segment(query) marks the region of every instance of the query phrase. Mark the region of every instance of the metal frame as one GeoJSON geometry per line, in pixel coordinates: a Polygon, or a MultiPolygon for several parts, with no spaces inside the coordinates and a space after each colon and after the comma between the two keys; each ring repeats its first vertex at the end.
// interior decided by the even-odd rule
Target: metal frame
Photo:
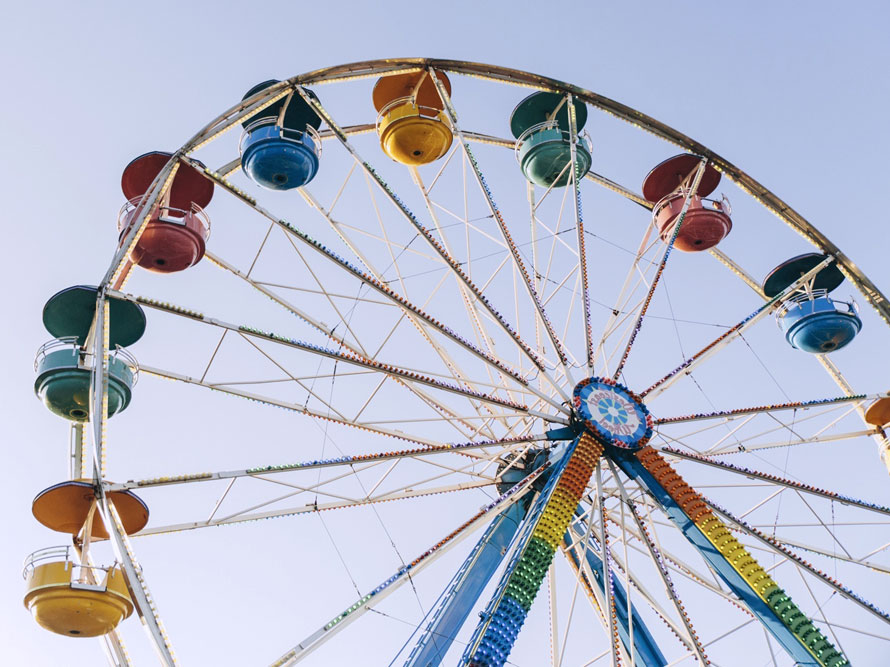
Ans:
{"type": "MultiPolygon", "coordinates": [[[[578,139],[573,100],[577,99],[618,117],[702,157],[671,240],[650,282],[640,273],[649,295],[630,310],[637,315],[614,373],[619,378],[706,163],[721,171],[814,245],[832,257],[811,272],[834,260],[867,300],[890,325],[890,302],[837,247],[791,208],[734,165],[673,129],[641,113],[587,90],[530,73],[460,61],[430,59],[369,61],[319,70],[274,85],[245,100],[209,123],[169,160],[134,210],[132,225],[115,254],[99,288],[95,321],[85,347],[94,357],[91,402],[92,420],[92,474],[105,524],[143,624],[163,664],[175,665],[175,657],[127,535],[107,492],[120,489],[228,479],[230,482],[207,521],[145,530],[143,534],[156,533],[274,516],[284,516],[313,510],[296,509],[253,512],[250,509],[216,519],[215,515],[236,481],[245,477],[270,482],[267,476],[296,470],[333,470],[348,465],[354,475],[356,461],[316,462],[270,470],[254,469],[112,485],[105,480],[108,381],[108,297],[124,298],[221,329],[223,338],[227,333],[263,343],[271,343],[356,367],[355,372],[381,375],[378,388],[386,381],[398,383],[452,424],[470,441],[458,447],[381,426],[381,421],[358,421],[364,407],[352,419],[325,402],[327,414],[269,396],[258,395],[231,385],[211,385],[204,378],[193,378],[145,366],[145,374],[175,379],[419,444],[423,449],[362,458],[361,471],[391,460],[394,468],[402,459],[427,460],[443,469],[442,476],[458,473],[473,476],[476,481],[428,486],[438,477],[428,477],[425,489],[382,490],[374,494],[390,473],[387,470],[364,499],[330,496],[332,508],[480,487],[500,482],[504,470],[493,472],[504,454],[527,451],[532,442],[559,439],[546,434],[528,436],[531,425],[537,419],[557,427],[573,426],[571,412],[563,405],[573,386],[571,352],[562,350],[565,334],[561,338],[546,314],[545,290],[527,269],[470,147],[472,141],[512,147],[513,142],[462,130],[454,107],[435,71],[451,72],[566,94],[571,111],[569,132],[579,268],[572,300],[580,294],[586,343],[586,373],[593,373],[597,350],[591,333],[585,231],[581,216],[581,194],[574,172],[578,139]],[[331,128],[319,138],[335,139],[353,156],[357,165],[372,180],[427,242],[434,255],[459,283],[468,316],[474,322],[478,343],[463,339],[428,313],[425,306],[408,300],[407,292],[401,293],[389,287],[382,272],[363,255],[347,227],[339,223],[306,189],[299,193],[331,226],[365,266],[351,265],[310,236],[262,207],[248,194],[231,184],[226,178],[238,169],[230,162],[218,172],[203,170],[207,177],[277,226],[305,262],[299,249],[307,247],[376,292],[384,302],[400,311],[420,331],[433,350],[444,361],[450,375],[439,376],[379,361],[352,330],[347,338],[280,295],[279,286],[264,285],[216,255],[208,259],[246,281],[340,345],[333,351],[241,325],[235,325],[196,312],[122,292],[132,266],[127,259],[154,211],[162,202],[181,164],[198,164],[189,156],[201,147],[288,94],[301,94],[331,128]],[[355,134],[372,130],[374,125],[339,127],[322,104],[305,94],[303,87],[367,77],[426,70],[440,93],[448,117],[461,146],[456,149],[470,166],[501,234],[502,244],[512,256],[511,274],[518,276],[538,315],[535,317],[536,346],[526,342],[516,323],[514,326],[484,297],[486,285],[478,286],[461,267],[447,244],[435,212],[439,204],[430,197],[436,178],[428,188],[423,185],[417,170],[413,171],[436,229],[425,227],[396,195],[368,162],[363,161],[347,138],[355,134]],[[449,356],[439,339],[448,340],[484,363],[490,391],[481,392],[472,387],[487,384],[473,378],[449,356]],[[511,338],[536,373],[535,380],[523,364],[511,365],[495,354],[487,326],[491,325],[511,338]],[[555,348],[560,364],[550,369],[542,362],[540,328],[555,348]],[[472,414],[462,413],[440,400],[439,392],[457,395],[472,406],[472,414]],[[468,458],[464,466],[435,463],[441,453],[468,458]],[[499,423],[506,429],[506,437],[497,438],[490,424],[499,423]],[[492,436],[481,442],[475,439],[482,436],[492,436]]],[[[610,521],[614,520],[606,506],[607,499],[620,499],[625,568],[628,567],[627,540],[632,530],[624,525],[623,511],[627,506],[636,525],[636,534],[656,564],[669,591],[672,590],[670,567],[701,581],[704,579],[677,564],[669,565],[661,547],[649,540],[646,527],[636,509],[641,490],[628,494],[613,468],[613,487],[605,485],[599,467],[596,474],[599,557],[589,552],[590,539],[584,541],[584,554],[578,556],[567,535],[566,547],[581,583],[590,588],[591,575],[601,571],[599,598],[605,609],[613,665],[629,654],[644,655],[634,640],[635,623],[641,646],[652,639],[642,622],[627,622],[637,609],[625,610],[621,628],[616,627],[615,608],[628,604],[632,575],[628,570],[624,601],[616,600],[610,551],[610,521]]],[[[457,575],[453,586],[429,625],[430,633],[422,637],[415,650],[417,660],[426,660],[429,639],[440,632],[451,638],[500,559],[489,559],[484,578],[468,566],[457,575]],[[467,577],[477,578],[475,586],[464,588],[467,577]]],[[[785,293],[772,300],[643,393],[653,396],[779,305],[785,293]]],[[[745,471],[682,450],[662,447],[664,453],[737,473],[780,487],[833,500],[834,496],[787,480],[745,471]]],[[[755,527],[714,506],[736,525],[768,547],[801,564],[780,542],[759,533],[755,527]]],[[[776,406],[665,421],[662,424],[720,419],[724,424],[737,416],[767,414],[781,409],[776,406]]],[[[830,360],[819,359],[849,397],[824,402],[839,404],[846,400],[861,412],[864,396],[856,395],[830,360]]],[[[686,630],[681,642],[704,662],[707,659],[678,599],[671,595],[686,630]]],[[[653,207],[628,188],[592,172],[585,177],[647,208],[653,207]]],[[[82,454],[82,434],[72,430],[72,474],[82,475],[90,466],[82,454]]],[[[871,434],[886,444],[886,435],[880,430],[800,437],[798,444],[871,434]]],[[[110,664],[127,665],[126,651],[116,634],[105,639],[110,664]]],[[[535,512],[531,511],[523,519],[513,561],[503,576],[503,583],[535,524],[535,512]]],[[[747,273],[716,248],[710,253],[753,288],[759,289],[747,273]]],[[[652,492],[651,480],[645,480],[623,459],[617,460],[626,473],[652,492]]],[[[850,599],[885,620],[889,617],[852,593],[850,599]]],[[[862,509],[890,513],[865,501],[845,500],[862,509]]],[[[450,540],[470,524],[479,525],[493,510],[478,515],[447,539],[450,540]]],[[[648,238],[644,239],[631,271],[638,271],[648,238]]],[[[477,546],[476,555],[492,538],[495,522],[477,546]]],[[[333,306],[335,297],[319,285],[319,293],[333,306]]],[[[530,189],[533,227],[535,225],[534,189],[530,189]]],[[[309,487],[274,481],[305,492],[309,487]]],[[[256,344],[253,346],[278,366],[280,364],[256,344]]],[[[390,244],[381,220],[381,240],[390,244]]],[[[560,288],[571,280],[571,270],[561,281],[560,288]]],[[[833,589],[845,594],[850,592],[836,584],[833,589]]],[[[275,664],[290,664],[293,655],[275,664]]],[[[477,639],[484,630],[485,621],[477,629],[477,639]]],[[[560,474],[551,474],[551,488],[560,474]]],[[[518,504],[504,511],[517,513],[518,504]]],[[[312,488],[325,486],[334,476],[312,488]]],[[[356,609],[369,607],[360,600],[356,609]]],[[[559,649],[554,642],[554,662],[559,649]]],[[[648,602],[660,614],[656,602],[648,602]]],[[[745,594],[731,586],[745,600],[745,594]]]]}

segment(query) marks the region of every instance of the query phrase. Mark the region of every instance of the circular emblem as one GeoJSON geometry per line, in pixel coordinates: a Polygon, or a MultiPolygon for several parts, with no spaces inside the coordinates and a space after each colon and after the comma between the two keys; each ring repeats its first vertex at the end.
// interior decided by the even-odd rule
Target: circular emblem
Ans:
{"type": "Polygon", "coordinates": [[[647,409],[638,396],[620,384],[600,378],[588,378],[575,387],[573,397],[574,406],[578,416],[592,434],[602,443],[628,449],[638,449],[648,442],[652,434],[652,419],[647,409]]]}

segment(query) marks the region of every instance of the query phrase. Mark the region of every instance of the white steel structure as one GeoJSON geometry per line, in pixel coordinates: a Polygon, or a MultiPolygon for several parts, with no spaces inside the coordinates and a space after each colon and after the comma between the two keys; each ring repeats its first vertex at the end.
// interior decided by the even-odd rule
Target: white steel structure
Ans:
{"type": "MultiPolygon", "coordinates": [[[[890,512],[882,461],[887,434],[860,417],[871,402],[885,396],[890,303],[848,257],[791,207],[736,166],[695,141],[638,111],[576,86],[520,71],[459,61],[408,59],[365,62],[308,72],[265,89],[219,115],[179,149],[140,204],[145,221],[182,164],[192,164],[214,182],[213,236],[203,263],[180,275],[160,276],[131,269],[126,261],[145,224],[132,226],[100,283],[100,305],[111,297],[140,303],[148,312],[148,330],[138,352],[142,380],[127,414],[107,423],[100,409],[89,430],[92,454],[82,456],[82,470],[103,488],[101,508],[142,622],[164,663],[196,664],[223,625],[236,654],[259,664],[402,664],[425,631],[453,574],[494,516],[541,489],[533,456],[574,437],[573,388],[586,377],[612,377],[641,394],[656,422],[651,445],[696,489],[737,538],[852,664],[872,664],[890,648],[890,618],[879,608],[888,603],[890,512]],[[771,319],[781,300],[764,298],[758,279],[781,260],[816,249],[837,265],[862,297],[863,332],[848,348],[829,357],[792,350],[771,319]],[[718,248],[698,253],[672,253],[652,227],[651,204],[636,192],[650,167],[676,152],[693,153],[706,163],[721,171],[734,204],[732,235],[718,248]],[[515,103],[534,89],[555,92],[587,105],[593,168],[563,189],[528,183],[515,160],[506,122],[515,103]],[[262,190],[239,171],[239,124],[292,93],[304,97],[322,118],[320,172],[307,186],[284,193],[262,190]],[[393,162],[378,145],[369,87],[378,78],[426,69],[437,82],[455,139],[446,156],[424,167],[393,162]],[[146,529],[127,537],[104,492],[136,491],[154,511],[146,529]],[[183,563],[214,569],[216,585],[193,573],[183,563]],[[450,96],[435,76],[443,72],[454,84],[450,96]],[[218,528],[272,518],[253,527],[218,528]],[[191,575],[197,589],[183,593],[191,575]]],[[[531,615],[509,665],[640,665],[629,647],[642,619],[668,664],[741,664],[791,664],[777,641],[682,534],[645,487],[608,460],[597,469],[531,615]],[[625,590],[632,620],[615,619],[615,586],[596,587],[588,550],[597,552],[607,579],[625,590]]],[[[93,328],[94,364],[93,405],[103,406],[108,348],[108,307],[101,307],[93,328]]],[[[456,638],[444,663],[458,661],[495,584],[491,581],[456,638]]],[[[110,664],[127,664],[116,635],[106,641],[110,664]]],[[[579,132],[571,125],[573,162],[579,132]]]]}

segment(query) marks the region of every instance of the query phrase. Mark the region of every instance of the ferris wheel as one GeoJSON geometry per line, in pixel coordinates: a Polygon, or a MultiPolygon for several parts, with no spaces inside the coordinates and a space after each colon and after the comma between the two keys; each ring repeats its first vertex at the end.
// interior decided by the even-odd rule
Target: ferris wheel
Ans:
{"type": "MultiPolygon", "coordinates": [[[[251,655],[260,664],[552,665],[796,664],[828,667],[875,663],[890,635],[885,578],[890,571],[890,508],[878,502],[890,463],[890,405],[885,369],[873,365],[890,343],[890,301],[837,246],[771,191],[707,147],[636,110],[574,85],[508,68],[449,60],[407,59],[362,62],[259,83],[174,153],[149,152],[125,166],[116,250],[99,284],[68,287],[48,300],[42,316],[52,339],[37,352],[35,392],[52,412],[70,422],[69,477],[34,498],[33,516],[49,529],[71,536],[67,545],[36,551],[25,560],[26,606],[41,626],[60,635],[101,638],[110,665],[131,664],[121,633],[135,611],[162,664],[175,665],[177,636],[196,633],[180,620],[167,631],[160,617],[179,602],[148,591],[166,574],[161,564],[140,564],[136,552],[183,534],[206,535],[222,525],[234,551],[240,523],[297,537],[316,515],[336,555],[305,576],[298,595],[303,615],[320,610],[301,635],[261,641],[251,655]],[[163,400],[164,418],[223,424],[207,441],[146,432],[158,413],[140,394],[163,400]],[[127,469],[124,440],[155,439],[152,451],[127,469]],[[351,529],[335,538],[326,522],[336,517],[351,529]],[[373,624],[374,646],[352,639],[373,624]],[[334,600],[347,579],[354,591],[334,600]]],[[[277,575],[265,571],[227,580],[235,595],[277,575]]],[[[293,561],[312,556],[294,547],[293,561]]]]}

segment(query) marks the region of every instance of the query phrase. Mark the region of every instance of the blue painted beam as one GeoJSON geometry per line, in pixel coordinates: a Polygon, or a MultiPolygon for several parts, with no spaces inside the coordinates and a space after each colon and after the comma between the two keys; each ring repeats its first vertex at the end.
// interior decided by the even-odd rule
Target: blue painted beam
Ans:
{"type": "MultiPolygon", "coordinates": [[[[635,664],[641,667],[665,667],[668,663],[643,620],[638,613],[635,607],[631,611],[633,623],[633,645],[632,650],[635,664]]],[[[626,650],[630,653],[630,632],[628,620],[628,594],[618,579],[613,579],[613,601],[618,622],[618,628],[619,636],[626,650]]],[[[595,580],[592,584],[596,584],[605,597],[603,561],[594,549],[592,540],[586,551],[586,559],[595,580]]],[[[580,570],[580,564],[574,549],[567,549],[566,553],[580,570]]],[[[571,532],[567,532],[565,538],[566,547],[573,542],[571,532]]],[[[582,530],[583,535],[587,530],[582,530]]]]}
{"type": "Polygon", "coordinates": [[[757,594],[723,556],[655,478],[632,453],[612,452],[612,458],[628,476],[637,481],[661,506],[671,520],[718,574],[737,597],[741,600],[800,667],[821,667],[819,662],[781,620],[757,594]]]}
{"type": "MultiPolygon", "coordinates": [[[[459,664],[468,665],[474,662],[474,657],[481,644],[489,637],[505,638],[497,628],[488,634],[493,618],[501,622],[506,618],[512,622],[517,633],[528,612],[520,606],[515,599],[509,597],[503,614],[500,605],[505,599],[505,593],[515,570],[526,554],[527,548],[534,532],[580,440],[580,436],[573,441],[553,448],[548,456],[548,462],[552,467],[547,473],[547,479],[543,487],[524,518],[516,537],[512,555],[504,570],[494,593],[484,611],[480,615],[480,620],[464,651],[459,664]],[[522,617],[517,624],[515,616],[509,617],[510,612],[522,617]]],[[[506,638],[511,648],[516,635],[512,634],[506,638]]]]}
{"type": "Polygon", "coordinates": [[[422,634],[405,663],[406,667],[434,667],[441,663],[477,600],[503,560],[508,548],[528,510],[528,502],[519,501],[505,510],[494,519],[467,558],[452,581],[434,615],[422,634]]]}

